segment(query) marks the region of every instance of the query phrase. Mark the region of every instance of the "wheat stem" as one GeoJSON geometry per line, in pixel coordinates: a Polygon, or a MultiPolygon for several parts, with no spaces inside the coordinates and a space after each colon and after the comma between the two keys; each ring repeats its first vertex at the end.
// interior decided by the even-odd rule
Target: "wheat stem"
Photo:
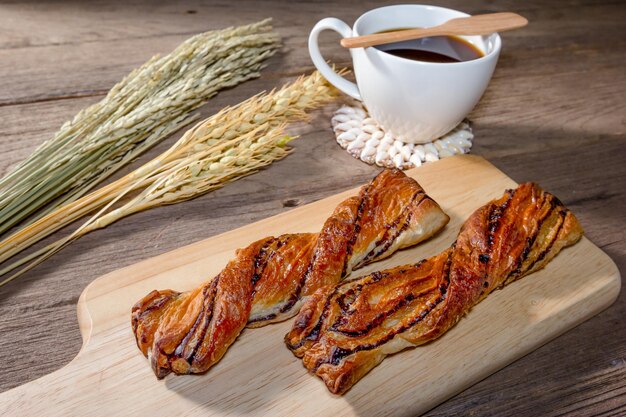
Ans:
{"type": "Polygon", "coordinates": [[[48,213],[83,196],[97,184],[175,131],[194,120],[192,112],[223,88],[231,87],[251,78],[258,77],[266,59],[275,53],[279,45],[279,36],[272,31],[269,19],[250,25],[203,33],[186,40],[167,56],[155,56],[115,85],[101,101],[79,112],[70,122],[66,122],[56,134],[34,151],[32,155],[0,180],[0,234],[20,223],[26,226],[35,222],[44,213],[48,213]],[[40,213],[27,221],[36,212],[40,213]]]}
{"type": "Polygon", "coordinates": [[[50,213],[29,226],[0,242],[0,262],[7,260],[51,233],[96,209],[101,210],[70,235],[0,270],[0,276],[26,265],[0,284],[6,283],[47,259],[72,242],[85,234],[108,225],[129,215],[154,207],[182,202],[222,187],[227,183],[251,174],[289,154],[288,143],[295,138],[285,134],[285,124],[298,120],[306,120],[308,111],[320,107],[337,97],[337,92],[316,72],[307,77],[302,77],[278,90],[257,95],[235,106],[226,108],[192,127],[168,150],[129,174],[112,183],[50,213]],[[121,204],[122,199],[132,192],[138,193],[128,201],[121,204]]]}

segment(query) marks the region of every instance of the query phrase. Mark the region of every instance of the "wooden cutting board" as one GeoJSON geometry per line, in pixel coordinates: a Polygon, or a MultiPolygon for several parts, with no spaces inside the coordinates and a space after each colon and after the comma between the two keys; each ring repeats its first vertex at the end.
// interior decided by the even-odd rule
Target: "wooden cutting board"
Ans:
{"type": "MultiPolygon", "coordinates": [[[[566,249],[544,269],[492,294],[440,339],[430,344],[389,357],[342,397],[331,395],[317,378],[309,375],[299,361],[283,345],[283,337],[290,327],[290,321],[257,329],[246,329],[220,363],[203,376],[169,376],[159,382],[137,348],[130,327],[130,308],[137,300],[153,289],[188,290],[217,273],[238,248],[264,236],[292,232],[316,232],[341,200],[356,193],[355,189],[179,249],[111,273],[97,279],[84,290],[78,303],[78,316],[84,344],[76,358],[62,369],[0,395],[0,415],[85,415],[94,416],[133,415],[357,415],[412,415],[424,412],[606,308],[616,299],[620,288],[620,273],[609,257],[585,238],[573,247],[566,249]]],[[[399,252],[389,259],[361,269],[357,274],[411,262],[436,254],[453,242],[462,222],[477,208],[517,184],[480,157],[462,156],[447,159],[409,171],[452,218],[449,225],[435,238],[417,247],[399,252]]]]}

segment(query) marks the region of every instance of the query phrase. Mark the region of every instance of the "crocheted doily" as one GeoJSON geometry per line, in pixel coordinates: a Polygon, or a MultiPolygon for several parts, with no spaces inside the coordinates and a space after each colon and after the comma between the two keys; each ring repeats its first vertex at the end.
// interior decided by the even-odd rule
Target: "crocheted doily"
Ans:
{"type": "Polygon", "coordinates": [[[396,139],[389,133],[385,132],[373,118],[369,117],[364,107],[358,101],[341,106],[334,114],[331,121],[337,142],[353,156],[369,164],[375,164],[383,167],[407,169],[419,166],[423,163],[433,161],[458,154],[468,153],[472,145],[473,134],[469,121],[465,120],[454,129],[442,137],[430,143],[418,145],[405,143],[396,139]]]}

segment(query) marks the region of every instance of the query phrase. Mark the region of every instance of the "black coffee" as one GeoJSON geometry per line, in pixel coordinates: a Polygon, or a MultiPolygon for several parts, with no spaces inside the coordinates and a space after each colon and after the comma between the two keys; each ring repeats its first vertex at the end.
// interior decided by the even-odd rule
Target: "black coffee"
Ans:
{"type": "MultiPolygon", "coordinates": [[[[461,38],[453,36],[439,36],[375,46],[380,50],[398,57],[417,61],[439,63],[453,63],[473,60],[484,56],[483,52],[469,42],[461,38]]],[[[382,33],[406,29],[394,29],[383,31],[377,33],[382,33]]]]}

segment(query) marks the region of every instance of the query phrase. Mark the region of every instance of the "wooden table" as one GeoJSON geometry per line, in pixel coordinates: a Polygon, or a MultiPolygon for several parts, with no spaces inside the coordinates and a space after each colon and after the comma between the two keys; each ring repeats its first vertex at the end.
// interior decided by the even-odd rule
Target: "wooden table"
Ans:
{"type": "MultiPolygon", "coordinates": [[[[580,217],[588,237],[613,258],[622,272],[626,270],[626,69],[626,7],[618,2],[573,1],[564,3],[533,1],[524,3],[450,0],[440,4],[474,13],[515,10],[532,22],[524,30],[503,34],[504,46],[496,73],[485,96],[471,115],[477,139],[471,152],[484,156],[517,181],[535,180],[557,195],[580,217]]],[[[190,35],[213,28],[246,23],[271,15],[284,40],[284,50],[273,59],[261,78],[221,93],[200,110],[204,116],[312,70],[306,47],[307,32],[318,19],[332,15],[351,22],[364,11],[382,2],[297,3],[272,1],[259,6],[259,2],[195,1],[182,4],[149,4],[144,1],[116,3],[106,1],[81,4],[0,4],[0,173],[22,159],[80,109],[101,99],[112,85],[155,53],[166,53],[190,35]]],[[[0,361],[3,365],[0,390],[7,390],[55,370],[70,361],[82,346],[74,308],[84,286],[100,275],[135,262],[321,198],[367,181],[378,170],[355,160],[337,146],[329,129],[328,110],[317,114],[310,125],[298,128],[304,134],[295,144],[295,154],[259,173],[195,200],[138,214],[86,237],[20,279],[0,289],[0,361]]],[[[626,414],[626,296],[623,292],[611,308],[432,410],[429,415],[545,415],[578,414],[611,415],[626,414]]],[[[335,38],[329,33],[322,38],[327,58],[348,66],[348,54],[335,45],[335,38]]],[[[168,147],[180,133],[141,158],[142,162],[168,147]]]]}

